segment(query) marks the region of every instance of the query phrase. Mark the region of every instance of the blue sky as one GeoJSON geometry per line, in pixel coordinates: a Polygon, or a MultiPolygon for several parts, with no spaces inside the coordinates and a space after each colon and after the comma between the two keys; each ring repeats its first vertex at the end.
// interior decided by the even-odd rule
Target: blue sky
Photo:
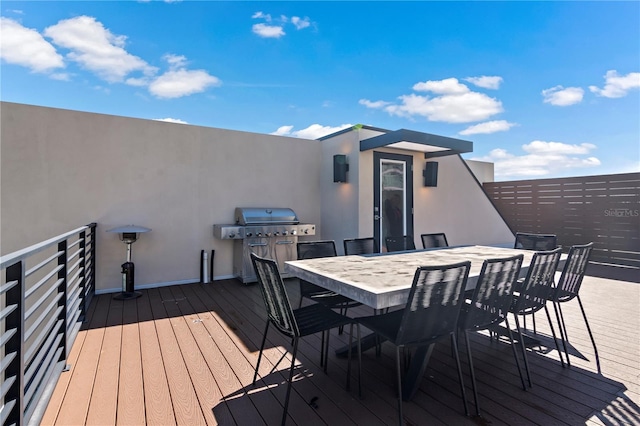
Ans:
{"type": "Polygon", "coordinates": [[[463,157],[495,162],[496,180],[573,176],[640,171],[640,2],[221,2],[191,1],[1,2],[1,54],[0,98],[5,101],[254,132],[316,138],[359,123],[393,130],[404,128],[473,141],[475,151],[463,157]]]}

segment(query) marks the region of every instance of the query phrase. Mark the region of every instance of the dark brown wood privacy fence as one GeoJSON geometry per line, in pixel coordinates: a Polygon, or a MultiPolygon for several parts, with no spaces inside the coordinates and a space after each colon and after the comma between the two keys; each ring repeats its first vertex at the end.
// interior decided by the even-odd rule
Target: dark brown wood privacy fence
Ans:
{"type": "Polygon", "coordinates": [[[629,266],[640,269],[640,173],[620,174],[566,178],[484,183],[483,187],[513,232],[554,233],[558,235],[558,243],[566,249],[571,245],[595,242],[591,260],[597,262],[629,266]]]}

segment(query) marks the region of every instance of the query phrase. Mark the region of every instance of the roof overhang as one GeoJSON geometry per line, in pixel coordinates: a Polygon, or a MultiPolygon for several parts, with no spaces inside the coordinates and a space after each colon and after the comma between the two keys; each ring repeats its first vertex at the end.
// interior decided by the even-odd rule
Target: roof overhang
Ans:
{"type": "Polygon", "coordinates": [[[425,158],[445,156],[465,153],[473,151],[473,143],[468,141],[404,129],[400,129],[395,131],[390,132],[360,141],[360,151],[364,151],[383,147],[400,149],[414,151],[424,152],[425,158]]]}

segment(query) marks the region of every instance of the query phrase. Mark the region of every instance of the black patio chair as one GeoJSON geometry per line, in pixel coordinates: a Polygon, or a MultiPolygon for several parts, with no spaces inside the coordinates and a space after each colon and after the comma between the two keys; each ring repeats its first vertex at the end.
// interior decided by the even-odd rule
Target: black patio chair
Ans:
{"type": "Polygon", "coordinates": [[[557,249],[557,236],[554,234],[543,234],[525,233],[517,232],[516,235],[514,247],[516,249],[520,249],[540,251],[547,251],[557,249]]]}
{"type": "MultiPolygon", "coordinates": [[[[293,348],[291,365],[289,370],[283,415],[281,424],[284,425],[286,421],[294,368],[297,354],[299,338],[317,333],[322,331],[321,350],[321,365],[327,373],[329,338],[331,329],[351,324],[350,347],[352,342],[353,323],[351,319],[332,310],[321,304],[313,304],[299,309],[293,310],[289,301],[285,287],[275,261],[259,257],[252,253],[251,258],[261,290],[267,313],[267,319],[253,380],[254,386],[256,381],[270,323],[282,334],[291,339],[293,348]]],[[[349,387],[351,365],[349,361],[347,377],[347,390],[349,387]]],[[[288,352],[285,352],[270,372],[273,372],[288,352]]],[[[351,356],[351,350],[349,350],[349,360],[351,356]]]]}
{"type": "MultiPolygon", "coordinates": [[[[455,336],[461,307],[465,304],[464,293],[470,267],[470,261],[450,265],[418,267],[415,273],[407,303],[404,309],[380,315],[356,318],[357,324],[364,326],[392,343],[396,346],[396,358],[399,423],[403,424],[402,403],[402,377],[400,348],[426,346],[450,336],[458,372],[465,414],[468,415],[465,390],[455,336]]],[[[358,339],[358,350],[360,353],[360,343],[358,339]]]]}
{"type": "Polygon", "coordinates": [[[575,245],[571,247],[561,275],[554,292],[548,300],[553,302],[555,312],[559,327],[568,366],[570,366],[569,354],[567,348],[568,340],[568,336],[564,319],[561,308],[561,304],[577,298],[594,350],[598,372],[601,373],[599,357],[595,341],[584,310],[579,294],[579,290],[583,280],[593,246],[593,242],[582,245],[575,245]]]}
{"type": "Polygon", "coordinates": [[[414,241],[413,236],[409,235],[403,236],[390,236],[385,239],[387,251],[390,252],[414,250],[416,249],[414,241]]]}
{"type": "Polygon", "coordinates": [[[344,239],[343,243],[345,255],[351,255],[370,254],[379,253],[379,248],[377,242],[374,237],[366,237],[364,238],[360,238],[344,239]]]}
{"type": "Polygon", "coordinates": [[[464,305],[461,312],[459,322],[459,329],[464,333],[476,410],[476,414],[480,417],[480,411],[470,341],[468,335],[469,331],[481,331],[505,323],[523,389],[527,389],[518,359],[507,315],[511,306],[514,286],[519,274],[523,259],[523,254],[510,257],[490,259],[484,261],[475,289],[469,303],[464,305]]]}
{"type": "Polygon", "coordinates": [[[421,237],[423,248],[429,248],[448,247],[447,239],[445,233],[430,233],[426,234],[421,234],[421,237]]]}
{"type": "MultiPolygon", "coordinates": [[[[300,296],[299,307],[302,307],[303,297],[333,309],[339,309],[341,314],[346,315],[348,309],[354,307],[359,306],[362,304],[349,298],[304,280],[299,279],[300,296]]],[[[306,241],[297,243],[297,256],[298,260],[328,257],[333,257],[337,256],[334,240],[324,240],[322,241],[306,241]]],[[[342,328],[340,328],[340,333],[342,333],[342,328]]]]}
{"type": "MultiPolygon", "coordinates": [[[[562,355],[560,350],[555,332],[546,302],[552,296],[554,289],[554,275],[560,259],[562,249],[558,248],[550,251],[539,251],[534,254],[521,288],[517,289],[517,293],[514,294],[510,311],[514,316],[518,334],[518,340],[522,350],[529,387],[532,386],[530,371],[526,353],[526,343],[518,317],[523,316],[532,315],[544,308],[551,330],[556,348],[560,357],[561,364],[564,366],[562,355]]],[[[488,329],[499,333],[498,327],[492,326],[488,329]]]]}

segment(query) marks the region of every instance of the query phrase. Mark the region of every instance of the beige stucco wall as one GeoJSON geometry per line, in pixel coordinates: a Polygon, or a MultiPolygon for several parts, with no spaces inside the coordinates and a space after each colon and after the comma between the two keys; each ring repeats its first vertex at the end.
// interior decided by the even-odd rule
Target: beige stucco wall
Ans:
{"type": "Polygon", "coordinates": [[[494,182],[494,163],[475,160],[465,160],[466,164],[480,183],[490,182],[494,182]]]}
{"type": "Polygon", "coordinates": [[[233,222],[234,207],[267,206],[292,207],[304,222],[320,224],[320,172],[321,142],[292,138],[56,109],[2,102],[0,106],[0,167],[0,250],[4,255],[91,222],[98,222],[97,246],[98,260],[96,287],[99,291],[116,290],[120,287],[120,264],[125,261],[126,247],[115,236],[104,231],[119,225],[134,224],[149,227],[152,231],[133,244],[133,257],[136,267],[136,287],[195,281],[199,279],[200,251],[215,249],[214,276],[219,278],[232,276],[232,242],[213,238],[212,224],[233,222]]]}

